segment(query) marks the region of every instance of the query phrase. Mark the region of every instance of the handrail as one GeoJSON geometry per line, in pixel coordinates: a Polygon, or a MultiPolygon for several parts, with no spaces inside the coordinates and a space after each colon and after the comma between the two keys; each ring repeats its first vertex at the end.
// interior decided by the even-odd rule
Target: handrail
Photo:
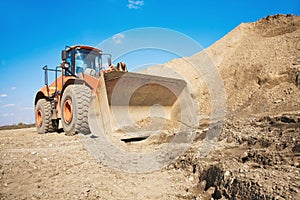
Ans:
{"type": "Polygon", "coordinates": [[[54,69],[49,69],[47,65],[46,65],[42,68],[44,71],[44,79],[45,77],[44,81],[47,88],[47,93],[48,97],[50,97],[49,90],[48,75],[48,71],[52,71],[55,72],[55,94],[57,91],[57,75],[58,77],[57,73],[62,71],[60,69],[59,70],[60,66],[58,66],[54,69]]]}

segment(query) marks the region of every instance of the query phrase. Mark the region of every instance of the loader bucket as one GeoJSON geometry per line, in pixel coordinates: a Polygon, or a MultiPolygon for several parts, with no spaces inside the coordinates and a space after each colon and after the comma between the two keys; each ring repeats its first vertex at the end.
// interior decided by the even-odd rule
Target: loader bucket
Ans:
{"type": "Polygon", "coordinates": [[[169,120],[182,121],[181,110],[179,100],[188,86],[184,80],[149,75],[136,73],[115,71],[115,72],[105,73],[99,80],[95,93],[92,97],[89,113],[89,123],[98,124],[99,128],[107,134],[110,134],[115,131],[122,129],[127,126],[134,126],[135,123],[141,120],[151,117],[168,119],[169,120]]]}

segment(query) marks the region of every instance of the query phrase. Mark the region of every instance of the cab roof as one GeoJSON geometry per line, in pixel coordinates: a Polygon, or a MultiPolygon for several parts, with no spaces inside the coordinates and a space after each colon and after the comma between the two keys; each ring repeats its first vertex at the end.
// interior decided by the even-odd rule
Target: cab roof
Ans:
{"type": "Polygon", "coordinates": [[[100,53],[101,53],[103,52],[99,49],[91,46],[79,45],[75,45],[70,47],[68,45],[66,48],[67,52],[68,51],[72,49],[83,49],[97,51],[100,53]]]}

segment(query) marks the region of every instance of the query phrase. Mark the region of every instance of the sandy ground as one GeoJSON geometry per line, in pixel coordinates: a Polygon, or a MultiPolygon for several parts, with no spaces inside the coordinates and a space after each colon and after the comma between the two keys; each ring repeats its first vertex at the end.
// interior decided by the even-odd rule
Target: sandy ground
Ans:
{"type": "MultiPolygon", "coordinates": [[[[199,154],[206,134],[210,129],[200,129],[194,143],[186,153],[167,166],[160,170],[148,173],[128,173],[105,166],[87,151],[79,135],[73,136],[66,136],[62,133],[55,133],[39,135],[34,128],[0,131],[0,195],[1,199],[209,199],[213,198],[218,199],[222,198],[235,199],[298,199],[300,192],[300,133],[300,115],[293,113],[276,116],[272,116],[247,118],[227,119],[222,132],[212,152],[204,157],[199,154]]],[[[138,148],[140,142],[136,142],[138,148]]],[[[134,145],[128,143],[129,147],[134,145]]],[[[144,146],[146,141],[142,141],[144,146]]]]}
{"type": "Polygon", "coordinates": [[[182,170],[162,170],[144,174],[132,174],[114,170],[104,166],[91,155],[84,147],[79,136],[71,137],[56,133],[42,135],[38,135],[34,127],[28,129],[24,129],[4,131],[0,131],[0,155],[1,159],[0,166],[0,198],[3,199],[106,199],[176,199],[184,198],[190,194],[186,190],[192,185],[193,181],[182,170]]]}

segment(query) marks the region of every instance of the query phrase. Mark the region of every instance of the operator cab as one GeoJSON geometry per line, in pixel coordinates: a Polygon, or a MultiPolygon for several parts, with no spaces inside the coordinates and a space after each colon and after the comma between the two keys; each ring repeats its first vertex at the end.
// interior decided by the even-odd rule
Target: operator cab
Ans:
{"type": "Polygon", "coordinates": [[[79,77],[83,77],[83,74],[87,74],[91,76],[95,76],[99,75],[100,70],[104,70],[108,68],[111,64],[111,55],[109,54],[103,54],[101,50],[92,47],[86,46],[74,46],[72,47],[67,47],[62,53],[62,59],[63,63],[65,63],[68,65],[65,65],[68,70],[65,71],[65,75],[75,75],[79,77]]]}

